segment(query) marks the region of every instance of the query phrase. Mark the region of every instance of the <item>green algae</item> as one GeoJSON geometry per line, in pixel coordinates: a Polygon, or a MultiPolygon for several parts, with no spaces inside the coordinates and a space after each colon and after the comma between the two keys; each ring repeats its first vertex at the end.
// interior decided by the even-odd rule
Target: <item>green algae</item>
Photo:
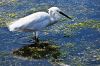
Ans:
{"type": "Polygon", "coordinates": [[[70,43],[65,44],[66,48],[74,48],[75,47],[75,43],[72,43],[68,42],[70,43]]]}
{"type": "Polygon", "coordinates": [[[81,62],[81,58],[77,56],[73,58],[72,61],[73,62],[72,65],[83,66],[85,66],[85,64],[81,62]]]}
{"type": "Polygon", "coordinates": [[[95,59],[100,61],[100,55],[97,55],[96,57],[97,58],[95,59]]]}
{"type": "Polygon", "coordinates": [[[2,2],[0,2],[0,6],[3,6],[5,4],[2,2]]]}
{"type": "Polygon", "coordinates": [[[6,14],[6,15],[11,18],[14,18],[18,15],[15,13],[10,13],[6,14]]]}
{"type": "Polygon", "coordinates": [[[86,21],[73,24],[67,25],[67,27],[72,28],[86,28],[84,27],[93,28],[100,28],[100,21],[94,20],[90,20],[86,21]]]}
{"type": "Polygon", "coordinates": [[[62,18],[60,21],[60,22],[67,21],[69,19],[67,18],[62,18]]]}
{"type": "Polygon", "coordinates": [[[0,27],[4,27],[6,24],[6,19],[2,17],[0,17],[0,27]]]}
{"type": "Polygon", "coordinates": [[[11,19],[7,18],[9,19],[3,18],[5,17],[0,17],[0,27],[7,27],[9,26],[7,25],[12,23],[11,19]]]}
{"type": "Polygon", "coordinates": [[[17,2],[17,0],[11,0],[11,2],[17,2]]]}
{"type": "Polygon", "coordinates": [[[0,57],[3,56],[8,56],[10,54],[8,52],[2,51],[0,53],[0,57]]]}
{"type": "Polygon", "coordinates": [[[16,49],[18,50],[13,51],[13,55],[18,56],[29,58],[34,59],[38,59],[49,58],[53,57],[51,58],[56,58],[57,59],[60,55],[61,53],[59,51],[59,46],[46,43],[41,43],[37,45],[35,44],[28,45],[21,47],[23,48],[16,49]]]}
{"type": "Polygon", "coordinates": [[[0,21],[4,21],[5,19],[2,17],[0,17],[0,21]]]}
{"type": "Polygon", "coordinates": [[[6,5],[10,3],[16,3],[18,1],[16,0],[6,0],[8,1],[4,0],[6,1],[1,1],[0,4],[0,6],[2,6],[6,5]]]}

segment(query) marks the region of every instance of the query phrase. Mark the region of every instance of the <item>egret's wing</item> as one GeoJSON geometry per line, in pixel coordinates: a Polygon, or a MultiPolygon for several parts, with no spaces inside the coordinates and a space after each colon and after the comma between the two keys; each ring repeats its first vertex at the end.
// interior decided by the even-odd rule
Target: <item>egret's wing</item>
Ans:
{"type": "Polygon", "coordinates": [[[12,31],[18,31],[28,29],[35,30],[39,30],[41,28],[45,27],[48,23],[50,21],[50,17],[49,17],[48,13],[44,12],[38,12],[34,14],[32,14],[23,18],[21,18],[13,23],[13,24],[9,26],[9,29],[12,31]]]}
{"type": "Polygon", "coordinates": [[[50,22],[50,17],[47,15],[44,16],[42,15],[40,16],[31,22],[26,25],[23,26],[24,28],[31,29],[35,31],[39,30],[39,31],[46,27],[47,27],[50,22]]]}

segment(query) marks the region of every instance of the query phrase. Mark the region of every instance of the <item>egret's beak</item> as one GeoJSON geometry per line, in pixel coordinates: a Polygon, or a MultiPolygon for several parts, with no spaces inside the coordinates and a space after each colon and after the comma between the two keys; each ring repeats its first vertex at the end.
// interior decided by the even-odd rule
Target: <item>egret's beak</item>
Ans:
{"type": "Polygon", "coordinates": [[[72,19],[72,18],[60,11],[59,12],[59,13],[66,17],[70,19],[72,19]]]}

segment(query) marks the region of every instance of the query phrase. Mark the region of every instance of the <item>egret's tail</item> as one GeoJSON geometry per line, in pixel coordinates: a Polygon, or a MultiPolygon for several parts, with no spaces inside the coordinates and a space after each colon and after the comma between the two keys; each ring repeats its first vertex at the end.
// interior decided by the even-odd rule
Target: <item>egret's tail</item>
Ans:
{"type": "Polygon", "coordinates": [[[7,22],[6,25],[8,27],[9,31],[13,31],[14,30],[12,26],[13,22],[7,22]]]}
{"type": "Polygon", "coordinates": [[[13,27],[10,25],[8,27],[9,31],[14,31],[13,27]]]}

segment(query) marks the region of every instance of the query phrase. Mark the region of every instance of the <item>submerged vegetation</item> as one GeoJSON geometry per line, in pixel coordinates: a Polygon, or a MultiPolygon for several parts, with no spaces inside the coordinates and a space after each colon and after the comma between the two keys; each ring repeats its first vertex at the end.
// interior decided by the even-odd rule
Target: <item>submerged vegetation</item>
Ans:
{"type": "Polygon", "coordinates": [[[1,0],[0,2],[0,6],[2,6],[6,5],[10,3],[14,3],[18,1],[16,0],[1,0]]]}
{"type": "Polygon", "coordinates": [[[100,28],[100,21],[94,20],[88,20],[86,21],[77,23],[69,25],[67,26],[70,28],[88,28],[86,27],[91,28],[100,28]]]}
{"type": "Polygon", "coordinates": [[[10,13],[6,14],[6,15],[11,18],[14,18],[18,15],[15,13],[10,13]]]}
{"type": "Polygon", "coordinates": [[[56,45],[51,44],[46,42],[41,42],[43,43],[35,44],[27,45],[23,47],[18,49],[18,50],[13,51],[13,53],[15,56],[19,56],[24,57],[31,59],[44,59],[42,58],[46,59],[45,58],[49,59],[52,58],[56,59],[59,58],[61,53],[60,53],[59,49],[60,47],[56,45]]]}

